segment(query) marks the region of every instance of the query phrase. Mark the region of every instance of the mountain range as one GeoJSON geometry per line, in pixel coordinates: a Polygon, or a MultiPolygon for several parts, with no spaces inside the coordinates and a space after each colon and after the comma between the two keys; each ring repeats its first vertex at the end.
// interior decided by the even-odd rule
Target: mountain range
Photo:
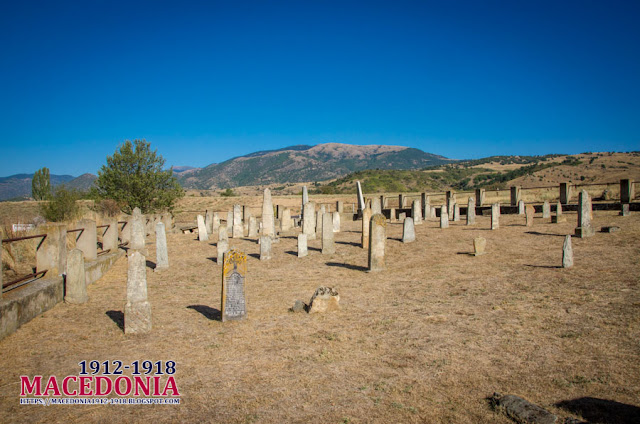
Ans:
{"type": "MultiPolygon", "coordinates": [[[[17,174],[6,177],[0,177],[0,201],[9,199],[24,200],[28,200],[31,195],[33,174],[17,174]]],[[[97,176],[87,173],[78,177],[74,177],[70,175],[60,175],[50,174],[50,182],[54,187],[63,184],[70,189],[75,189],[81,191],[87,191],[91,186],[97,176]]]]}

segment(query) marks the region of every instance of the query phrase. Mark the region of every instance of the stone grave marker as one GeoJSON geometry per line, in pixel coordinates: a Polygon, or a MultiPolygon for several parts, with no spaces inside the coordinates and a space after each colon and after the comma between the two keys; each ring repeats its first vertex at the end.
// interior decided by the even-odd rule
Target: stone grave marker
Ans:
{"type": "Polygon", "coordinates": [[[165,226],[163,222],[157,222],[155,231],[156,235],[156,265],[153,272],[158,272],[165,269],[169,269],[169,260],[168,256],[166,235],[165,226]]]}
{"type": "Polygon", "coordinates": [[[222,270],[221,316],[223,322],[230,320],[241,320],[247,317],[246,285],[247,263],[247,259],[245,254],[238,250],[231,250],[224,254],[224,260],[222,270]]]}
{"type": "Polygon", "coordinates": [[[369,248],[370,225],[371,215],[371,209],[367,207],[363,209],[362,218],[362,225],[361,244],[363,249],[369,248]]]}
{"type": "Polygon", "coordinates": [[[573,266],[573,252],[571,240],[571,235],[566,235],[563,245],[563,249],[562,264],[563,268],[569,268],[573,266]]]}
{"type": "Polygon", "coordinates": [[[475,201],[474,197],[469,197],[468,201],[468,205],[466,219],[466,225],[474,225],[476,221],[475,205],[475,201]]]}
{"type": "Polygon", "coordinates": [[[300,259],[300,257],[304,257],[308,255],[307,236],[307,234],[299,234],[298,236],[297,251],[297,255],[300,259]]]}
{"type": "Polygon", "coordinates": [[[382,271],[385,267],[385,255],[386,233],[386,218],[381,214],[376,214],[372,216],[370,224],[370,239],[368,259],[368,265],[369,271],[382,271]]]}
{"type": "Polygon", "coordinates": [[[403,232],[402,241],[403,243],[407,243],[414,242],[416,238],[415,235],[415,231],[413,219],[410,217],[406,218],[405,218],[403,226],[403,232]]]}
{"type": "Polygon", "coordinates": [[[140,334],[149,332],[152,328],[151,315],[151,308],[147,298],[146,263],[146,258],[139,250],[131,249],[127,252],[128,264],[127,289],[127,302],[124,309],[124,329],[126,334],[140,334]]]}
{"type": "Polygon", "coordinates": [[[333,227],[333,214],[329,212],[330,213],[324,213],[322,217],[323,218],[322,233],[322,254],[335,254],[335,247],[333,227]]]}
{"type": "Polygon", "coordinates": [[[525,210],[526,226],[529,227],[533,226],[535,213],[535,209],[533,205],[526,205],[525,210]]]}
{"type": "Polygon", "coordinates": [[[440,228],[448,228],[449,226],[449,222],[448,211],[446,205],[442,205],[440,211],[440,228]]]}

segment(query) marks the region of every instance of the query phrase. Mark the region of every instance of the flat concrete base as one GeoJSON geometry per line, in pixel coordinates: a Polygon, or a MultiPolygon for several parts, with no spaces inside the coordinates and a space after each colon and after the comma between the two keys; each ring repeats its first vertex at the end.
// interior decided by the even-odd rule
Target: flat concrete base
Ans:
{"type": "Polygon", "coordinates": [[[96,260],[85,263],[85,280],[87,285],[91,284],[101,278],[111,267],[115,262],[125,254],[125,250],[119,249],[117,251],[108,253],[108,254],[98,256],[96,260]]]}

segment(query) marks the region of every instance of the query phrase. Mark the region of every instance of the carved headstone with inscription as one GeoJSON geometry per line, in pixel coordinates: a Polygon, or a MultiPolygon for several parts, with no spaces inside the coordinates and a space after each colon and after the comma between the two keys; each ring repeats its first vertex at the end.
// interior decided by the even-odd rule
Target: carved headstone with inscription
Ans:
{"type": "Polygon", "coordinates": [[[245,318],[247,314],[247,310],[245,290],[245,284],[247,269],[246,260],[246,255],[242,252],[238,250],[230,250],[224,254],[224,261],[222,269],[222,291],[221,296],[222,302],[221,311],[222,321],[233,320],[240,320],[245,318]]]}

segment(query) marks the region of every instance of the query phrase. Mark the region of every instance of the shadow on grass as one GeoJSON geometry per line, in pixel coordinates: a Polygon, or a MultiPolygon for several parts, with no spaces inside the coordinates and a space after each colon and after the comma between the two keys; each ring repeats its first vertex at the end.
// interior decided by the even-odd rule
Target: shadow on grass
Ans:
{"type": "Polygon", "coordinates": [[[335,242],[336,244],[351,245],[351,246],[360,247],[361,245],[361,243],[354,242],[336,241],[335,242]]]}
{"type": "Polygon", "coordinates": [[[577,398],[577,399],[561,401],[554,405],[558,407],[581,416],[589,422],[598,423],[607,423],[630,424],[639,422],[640,412],[640,408],[636,406],[631,405],[610,400],[588,397],[577,398]]]}
{"type": "Polygon", "coordinates": [[[156,266],[155,262],[148,260],[146,260],[146,267],[147,267],[151,269],[155,269],[156,267],[156,266]]]}
{"type": "Polygon", "coordinates": [[[247,255],[258,260],[260,260],[260,254],[258,253],[252,253],[247,255]]]}
{"type": "Polygon", "coordinates": [[[217,257],[208,257],[207,259],[217,264],[218,263],[217,261],[217,257]]]}
{"type": "Polygon", "coordinates": [[[106,312],[106,315],[118,326],[120,330],[124,331],[124,313],[121,311],[110,310],[106,312]]]}
{"type": "Polygon", "coordinates": [[[221,321],[221,311],[217,309],[204,305],[190,305],[186,308],[197,311],[205,317],[210,320],[214,320],[221,321]]]}
{"type": "Polygon", "coordinates": [[[297,258],[297,252],[293,251],[287,251],[284,253],[289,254],[293,256],[296,256],[297,258]]]}
{"type": "Polygon", "coordinates": [[[362,271],[368,271],[368,268],[366,267],[351,264],[332,262],[327,262],[326,265],[329,266],[337,267],[341,267],[353,270],[362,271]]]}
{"type": "Polygon", "coordinates": [[[524,234],[538,235],[541,236],[551,236],[564,237],[567,235],[562,234],[544,233],[543,233],[536,231],[528,231],[524,234]]]}
{"type": "Polygon", "coordinates": [[[541,265],[534,265],[526,264],[525,266],[533,268],[538,268],[551,269],[555,269],[564,268],[561,266],[541,265]]]}
{"type": "Polygon", "coordinates": [[[321,248],[317,248],[308,246],[308,250],[310,251],[314,251],[321,252],[322,250],[321,248]]]}

